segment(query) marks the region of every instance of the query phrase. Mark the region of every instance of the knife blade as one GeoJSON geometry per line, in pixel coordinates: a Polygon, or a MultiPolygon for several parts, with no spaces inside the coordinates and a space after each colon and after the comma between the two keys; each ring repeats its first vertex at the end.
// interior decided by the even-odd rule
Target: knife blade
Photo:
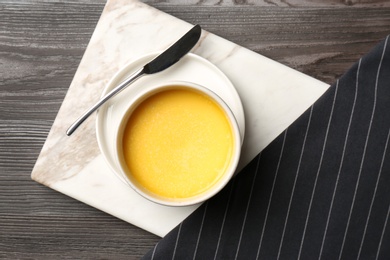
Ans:
{"type": "Polygon", "coordinates": [[[116,87],[99,100],[95,105],[90,108],[71,125],[66,132],[69,137],[87,118],[109,99],[117,94],[132,83],[138,79],[143,76],[160,72],[168,68],[173,65],[177,62],[195,46],[199,39],[201,34],[201,29],[200,25],[196,25],[191,29],[172,45],[159,55],[151,61],[135,72],[127,78],[116,87]]]}

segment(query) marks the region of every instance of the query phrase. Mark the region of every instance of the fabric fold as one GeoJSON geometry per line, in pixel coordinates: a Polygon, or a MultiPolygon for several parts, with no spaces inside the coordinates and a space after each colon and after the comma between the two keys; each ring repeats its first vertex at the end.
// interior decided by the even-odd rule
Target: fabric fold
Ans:
{"type": "Polygon", "coordinates": [[[218,194],[206,202],[164,238],[145,255],[143,259],[390,259],[390,226],[389,222],[390,200],[390,160],[389,156],[390,114],[390,46],[389,36],[355,64],[334,84],[301,116],[257,156],[218,194]]]}

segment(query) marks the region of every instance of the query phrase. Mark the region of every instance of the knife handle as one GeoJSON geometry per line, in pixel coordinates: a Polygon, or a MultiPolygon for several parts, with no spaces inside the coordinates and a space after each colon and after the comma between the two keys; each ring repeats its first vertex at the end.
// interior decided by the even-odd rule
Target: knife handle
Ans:
{"type": "Polygon", "coordinates": [[[67,135],[70,136],[87,118],[109,99],[118,93],[133,82],[135,81],[145,74],[144,72],[144,68],[141,68],[135,72],[122,82],[116,87],[99,100],[95,105],[90,108],[71,125],[66,132],[67,135]]]}

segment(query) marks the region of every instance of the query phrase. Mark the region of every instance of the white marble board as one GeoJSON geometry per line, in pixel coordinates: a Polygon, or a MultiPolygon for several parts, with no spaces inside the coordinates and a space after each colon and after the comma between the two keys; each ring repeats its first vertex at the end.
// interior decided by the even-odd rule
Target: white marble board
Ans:
{"type": "MultiPolygon", "coordinates": [[[[195,210],[197,206],[173,208],[155,204],[142,198],[128,187],[112,173],[97,145],[95,123],[96,115],[91,116],[70,138],[64,132],[74,120],[97,101],[108,82],[124,65],[146,54],[164,50],[191,28],[191,24],[160,11],[136,0],[108,0],[78,68],[70,87],[32,172],[32,179],[51,188],[162,237],[195,210]]],[[[245,114],[245,136],[239,168],[243,167],[284,130],[322,95],[328,85],[249,50],[209,32],[203,31],[200,40],[191,52],[206,59],[215,65],[228,77],[235,87],[241,99],[245,114]]]]}

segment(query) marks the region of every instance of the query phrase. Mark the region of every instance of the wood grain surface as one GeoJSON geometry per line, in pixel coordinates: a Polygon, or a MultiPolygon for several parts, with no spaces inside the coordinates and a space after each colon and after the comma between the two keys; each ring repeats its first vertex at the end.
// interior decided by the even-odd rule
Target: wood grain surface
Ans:
{"type": "MultiPolygon", "coordinates": [[[[56,259],[61,258],[80,259],[138,259],[158,241],[158,237],[32,181],[30,174],[98,20],[106,1],[72,0],[56,1],[0,0],[0,258],[11,259],[56,259]]],[[[192,23],[198,23],[207,30],[293,68],[330,84],[357,60],[390,32],[390,1],[370,0],[272,0],[256,1],[224,0],[182,1],[178,0],[158,1],[149,0],[145,2],[163,11],[192,23]]]]}

